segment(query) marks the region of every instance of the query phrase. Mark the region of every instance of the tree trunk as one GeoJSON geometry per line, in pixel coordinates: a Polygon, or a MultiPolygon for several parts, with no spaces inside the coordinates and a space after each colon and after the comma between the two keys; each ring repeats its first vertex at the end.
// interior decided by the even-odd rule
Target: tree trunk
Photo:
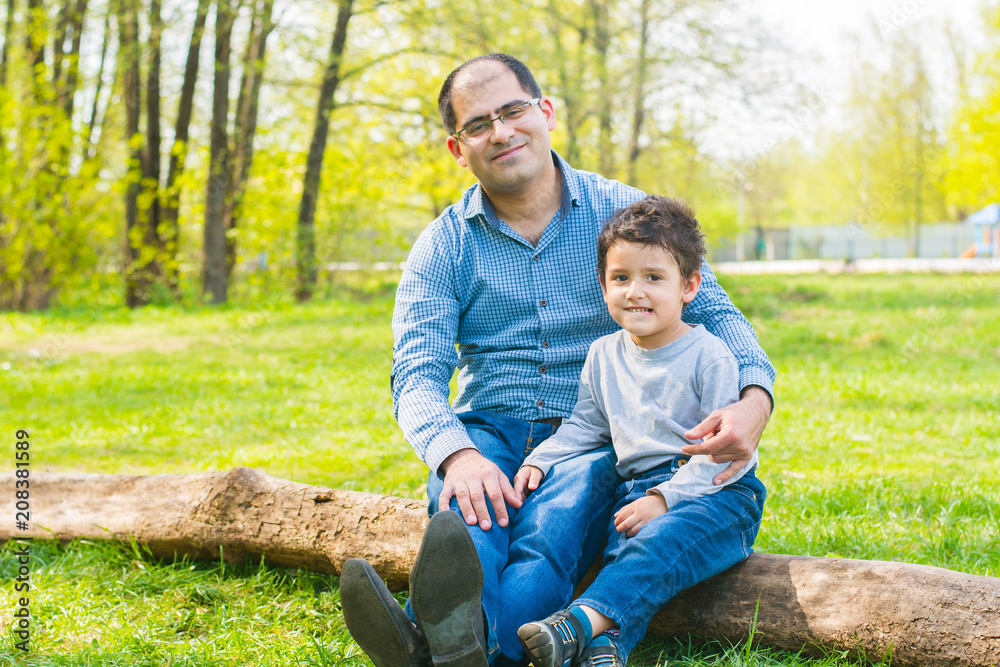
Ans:
{"type": "Polygon", "coordinates": [[[331,46],[329,59],[323,78],[314,125],[314,129],[307,160],[297,226],[297,279],[296,298],[300,303],[310,299],[315,289],[317,273],[315,246],[315,212],[324,155],[329,128],[329,118],[335,106],[334,96],[340,82],[340,64],[346,44],[348,23],[352,14],[353,0],[339,0],[337,22],[331,46]]]}
{"type": "MultiPolygon", "coordinates": [[[[37,539],[135,539],[160,556],[237,560],[260,555],[277,565],[337,573],[348,557],[366,557],[392,588],[404,588],[427,521],[425,502],[358,492],[332,490],[278,479],[247,467],[227,472],[148,476],[31,473],[31,529],[17,532],[11,522],[0,524],[0,541],[28,536],[37,539]]],[[[891,653],[893,666],[983,666],[1000,663],[1000,580],[914,564],[754,553],[747,561],[681,594],[655,617],[648,632],[657,636],[692,634],[743,642],[752,627],[754,640],[789,650],[822,653],[822,649],[863,653],[876,662],[891,653]]],[[[15,475],[0,475],[0,515],[15,516],[15,475]]]]}
{"type": "Polygon", "coordinates": [[[2,50],[0,50],[0,88],[6,87],[6,78],[8,59],[8,49],[13,32],[13,27],[14,15],[16,11],[16,0],[7,0],[7,9],[5,18],[4,33],[4,40],[2,50]]]}
{"type": "Polygon", "coordinates": [[[233,134],[234,138],[233,176],[224,216],[226,230],[230,233],[227,237],[227,274],[231,275],[236,258],[235,237],[230,232],[238,226],[238,218],[253,158],[253,144],[257,123],[259,94],[261,88],[267,39],[273,30],[272,15],[274,0],[262,0],[255,8],[255,13],[243,61],[243,71],[233,134]]]}
{"type": "Polygon", "coordinates": [[[599,89],[599,99],[597,105],[597,112],[599,123],[599,132],[600,172],[608,178],[614,178],[614,147],[612,133],[612,110],[613,90],[609,64],[611,57],[610,50],[611,40],[610,11],[609,4],[612,0],[589,0],[594,26],[594,44],[596,63],[596,73],[599,89]]]}
{"type": "Polygon", "coordinates": [[[45,46],[47,39],[47,32],[48,20],[44,6],[41,0],[28,0],[26,16],[26,48],[28,57],[32,67],[32,83],[33,93],[36,104],[42,104],[46,103],[45,87],[43,83],[45,79],[45,46]]]}
{"type": "Polygon", "coordinates": [[[648,72],[648,56],[651,0],[641,0],[639,22],[639,46],[638,61],[636,67],[636,87],[635,91],[633,120],[628,159],[628,168],[627,183],[633,186],[639,187],[637,179],[638,160],[642,150],[640,144],[645,118],[646,79],[648,72]]]}
{"type": "Polygon", "coordinates": [[[98,69],[95,79],[94,90],[94,96],[86,131],[84,135],[84,146],[82,152],[84,159],[92,159],[91,149],[95,141],[95,132],[99,110],[100,99],[102,92],[105,67],[110,38],[110,20],[113,10],[110,6],[105,15],[105,19],[103,28],[101,52],[98,69]]]}
{"type": "Polygon", "coordinates": [[[149,204],[146,214],[147,238],[151,249],[155,249],[157,276],[162,276],[160,265],[163,249],[162,237],[160,230],[161,144],[160,82],[161,62],[161,39],[163,28],[161,0],[151,0],[149,10],[149,62],[147,74],[146,97],[146,112],[147,116],[146,133],[147,141],[144,167],[144,188],[147,192],[149,204]]]}
{"type": "MultiPolygon", "coordinates": [[[[566,17],[560,14],[559,8],[555,0],[548,0],[548,27],[552,40],[554,55],[554,64],[558,69],[559,92],[564,102],[564,108],[560,110],[565,118],[563,122],[567,135],[565,158],[570,165],[579,166],[580,152],[578,138],[578,130],[586,111],[581,99],[582,95],[582,85],[578,76],[571,79],[570,69],[574,63],[567,52],[562,36],[563,29],[569,22],[566,17]]],[[[579,57],[585,47],[587,30],[577,26],[575,29],[579,36],[579,43],[577,47],[577,73],[581,71],[579,57]]]]}
{"type": "Polygon", "coordinates": [[[203,293],[211,296],[211,302],[215,304],[226,303],[228,296],[228,274],[226,268],[227,243],[224,222],[224,214],[231,173],[228,128],[228,122],[231,37],[236,10],[230,4],[230,0],[217,0],[213,109],[210,145],[210,160],[205,207],[203,293]]]}
{"type": "Polygon", "coordinates": [[[189,47],[175,125],[174,140],[170,155],[161,218],[164,242],[165,270],[168,287],[177,295],[180,290],[179,281],[178,258],[180,230],[178,217],[180,200],[178,181],[184,170],[192,111],[200,58],[200,48],[211,0],[199,0],[189,47]]]}
{"type": "Polygon", "coordinates": [[[69,69],[64,89],[63,109],[68,119],[72,119],[75,104],[75,96],[79,83],[79,63],[84,23],[88,0],[78,0],[74,14],[71,18],[73,33],[70,54],[69,69]]]}
{"type": "Polygon", "coordinates": [[[122,0],[119,6],[119,57],[123,74],[123,91],[126,121],[125,136],[130,146],[134,146],[128,155],[128,184],[126,194],[126,230],[125,239],[126,247],[124,267],[126,288],[126,305],[130,308],[138,307],[149,303],[151,279],[147,269],[148,253],[144,252],[145,230],[140,226],[138,201],[143,171],[142,148],[135,139],[139,135],[141,104],[141,93],[137,9],[135,5],[136,0],[122,0]]]}
{"type": "Polygon", "coordinates": [[[78,83],[79,61],[82,33],[87,4],[87,0],[77,0],[77,3],[67,2],[61,6],[57,19],[56,39],[53,52],[53,84],[57,97],[57,105],[62,108],[68,119],[72,117],[75,93],[78,83]],[[71,41],[67,51],[67,40],[71,41]]]}

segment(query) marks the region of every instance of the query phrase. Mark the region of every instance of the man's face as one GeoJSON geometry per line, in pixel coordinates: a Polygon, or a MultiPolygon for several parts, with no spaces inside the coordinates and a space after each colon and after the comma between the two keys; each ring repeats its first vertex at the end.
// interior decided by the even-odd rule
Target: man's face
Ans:
{"type": "MultiPolygon", "coordinates": [[[[537,106],[528,108],[524,121],[514,126],[495,120],[487,136],[471,143],[449,135],[448,147],[460,165],[470,169],[488,193],[513,194],[520,192],[542,174],[544,170],[553,168],[549,134],[555,127],[555,115],[551,101],[543,96],[537,106]]],[[[489,120],[503,113],[507,109],[530,100],[532,96],[522,89],[514,73],[499,63],[484,63],[467,68],[457,80],[452,101],[458,131],[477,121],[489,120]]]]}

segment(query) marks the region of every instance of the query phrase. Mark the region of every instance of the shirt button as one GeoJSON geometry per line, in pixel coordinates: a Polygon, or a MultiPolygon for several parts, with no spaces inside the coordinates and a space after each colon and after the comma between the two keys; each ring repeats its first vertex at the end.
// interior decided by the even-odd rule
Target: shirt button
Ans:
{"type": "Polygon", "coordinates": [[[543,299],[539,301],[540,305],[540,306],[545,307],[547,306],[547,300],[545,299],[543,299]]]}
{"type": "Polygon", "coordinates": [[[543,365],[539,367],[539,371],[541,374],[545,374],[547,370],[546,366],[543,365]]]}
{"type": "Polygon", "coordinates": [[[544,407],[545,403],[545,401],[543,400],[538,400],[536,404],[537,404],[538,407],[544,407]]]}
{"type": "Polygon", "coordinates": [[[549,348],[550,346],[549,342],[544,340],[542,344],[543,348],[549,348]]]}
{"type": "Polygon", "coordinates": [[[535,261],[539,261],[540,257],[539,255],[536,255],[531,258],[535,261]]]}

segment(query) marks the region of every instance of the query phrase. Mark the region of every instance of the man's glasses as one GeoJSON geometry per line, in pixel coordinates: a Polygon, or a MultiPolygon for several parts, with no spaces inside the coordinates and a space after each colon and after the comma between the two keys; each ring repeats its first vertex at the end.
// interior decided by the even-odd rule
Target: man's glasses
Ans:
{"type": "Polygon", "coordinates": [[[468,144],[480,141],[492,133],[493,123],[498,120],[509,126],[517,126],[526,120],[528,110],[540,102],[540,98],[535,98],[510,108],[495,118],[474,123],[453,134],[456,139],[463,139],[468,144]]]}

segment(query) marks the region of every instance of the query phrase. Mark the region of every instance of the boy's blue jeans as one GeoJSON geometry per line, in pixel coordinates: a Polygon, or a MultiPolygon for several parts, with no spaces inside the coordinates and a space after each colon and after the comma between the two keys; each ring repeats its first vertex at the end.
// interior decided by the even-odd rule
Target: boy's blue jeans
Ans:
{"type": "MultiPolygon", "coordinates": [[[[612,638],[623,656],[627,656],[642,638],[653,615],[682,591],[728,569],[749,556],[760,525],[766,494],[765,486],[750,471],[737,481],[710,495],[682,502],[643,526],[635,536],[629,538],[615,529],[612,518],[607,527],[608,544],[604,553],[603,568],[595,580],[575,603],[589,606],[617,623],[620,638],[612,638]]],[[[677,457],[670,462],[623,483],[617,489],[615,511],[646,495],[647,490],[671,478],[688,457],[677,457]]]]}
{"type": "MultiPolygon", "coordinates": [[[[468,527],[481,561],[484,577],[483,605],[489,627],[488,662],[496,667],[510,667],[521,664],[523,653],[515,632],[522,624],[543,618],[568,605],[572,598],[573,589],[601,550],[615,497],[615,490],[622,481],[616,472],[613,450],[609,446],[555,465],[537,490],[530,494],[520,509],[507,508],[510,519],[507,527],[499,527],[491,509],[491,530],[484,531],[476,525],[468,527]]],[[[553,433],[554,427],[544,424],[524,421],[486,411],[474,411],[458,414],[473,442],[484,456],[493,462],[512,480],[529,452],[553,433]]],[[[431,472],[428,483],[429,514],[438,511],[438,497],[443,486],[443,477],[431,472]]],[[[457,500],[452,498],[451,509],[459,511],[457,500]]],[[[407,613],[413,618],[412,610],[407,602],[407,613]]]]}

